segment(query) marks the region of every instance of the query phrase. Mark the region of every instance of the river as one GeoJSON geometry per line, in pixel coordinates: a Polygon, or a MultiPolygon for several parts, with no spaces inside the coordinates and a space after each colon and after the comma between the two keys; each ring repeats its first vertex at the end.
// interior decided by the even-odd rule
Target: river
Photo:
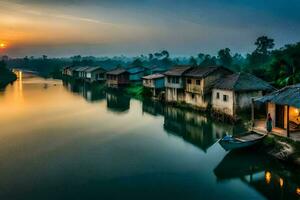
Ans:
{"type": "Polygon", "coordinates": [[[300,174],[297,169],[289,168],[265,155],[250,151],[227,152],[216,142],[226,134],[234,134],[242,131],[240,127],[217,122],[201,113],[171,107],[149,100],[137,100],[118,92],[104,92],[101,85],[93,87],[83,84],[64,83],[60,80],[44,79],[39,77],[26,75],[19,72],[17,81],[0,92],[0,199],[7,199],[194,199],[300,199],[300,174]]]}

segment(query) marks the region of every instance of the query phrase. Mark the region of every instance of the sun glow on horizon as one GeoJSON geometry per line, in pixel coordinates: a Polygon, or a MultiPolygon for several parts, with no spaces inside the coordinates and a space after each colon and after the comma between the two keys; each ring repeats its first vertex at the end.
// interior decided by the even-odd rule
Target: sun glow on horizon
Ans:
{"type": "Polygon", "coordinates": [[[0,48],[3,49],[4,49],[8,46],[6,44],[2,42],[1,44],[0,42],[0,48]]]}

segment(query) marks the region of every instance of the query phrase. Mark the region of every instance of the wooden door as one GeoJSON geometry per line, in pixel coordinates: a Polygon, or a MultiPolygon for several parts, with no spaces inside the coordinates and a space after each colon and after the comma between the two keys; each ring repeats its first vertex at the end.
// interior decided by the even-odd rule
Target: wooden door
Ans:
{"type": "Polygon", "coordinates": [[[275,125],[276,127],[284,129],[284,106],[280,105],[276,105],[276,110],[275,125]]]}

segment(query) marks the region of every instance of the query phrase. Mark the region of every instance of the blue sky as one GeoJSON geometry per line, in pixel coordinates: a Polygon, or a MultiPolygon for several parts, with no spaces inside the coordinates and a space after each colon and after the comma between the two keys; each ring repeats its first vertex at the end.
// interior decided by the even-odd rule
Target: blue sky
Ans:
{"type": "Polygon", "coordinates": [[[5,53],[13,56],[36,55],[47,54],[51,56],[66,56],[75,54],[92,55],[137,55],[165,49],[169,50],[172,55],[194,55],[200,52],[215,54],[221,48],[229,47],[234,52],[245,53],[254,50],[254,40],[261,35],[266,35],[275,39],[276,47],[280,47],[286,44],[300,41],[300,0],[285,1],[281,0],[227,0],[196,1],[188,0],[129,0],[125,1],[119,0],[88,0],[84,1],[74,0],[49,1],[43,0],[14,0],[6,1],[0,0],[0,8],[5,11],[0,13],[0,24],[4,29],[4,33],[0,34],[0,41],[6,42],[8,47],[5,53]]]}

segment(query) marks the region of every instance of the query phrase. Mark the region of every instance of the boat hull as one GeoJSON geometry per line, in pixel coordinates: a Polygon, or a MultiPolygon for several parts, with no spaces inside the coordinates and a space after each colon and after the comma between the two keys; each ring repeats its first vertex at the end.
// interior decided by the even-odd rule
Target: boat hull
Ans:
{"type": "Polygon", "coordinates": [[[239,139],[232,138],[232,140],[225,140],[223,139],[219,141],[219,143],[224,149],[228,151],[231,150],[237,149],[250,147],[259,143],[264,139],[266,135],[264,135],[258,138],[253,140],[243,141],[237,140],[239,139]]]}

